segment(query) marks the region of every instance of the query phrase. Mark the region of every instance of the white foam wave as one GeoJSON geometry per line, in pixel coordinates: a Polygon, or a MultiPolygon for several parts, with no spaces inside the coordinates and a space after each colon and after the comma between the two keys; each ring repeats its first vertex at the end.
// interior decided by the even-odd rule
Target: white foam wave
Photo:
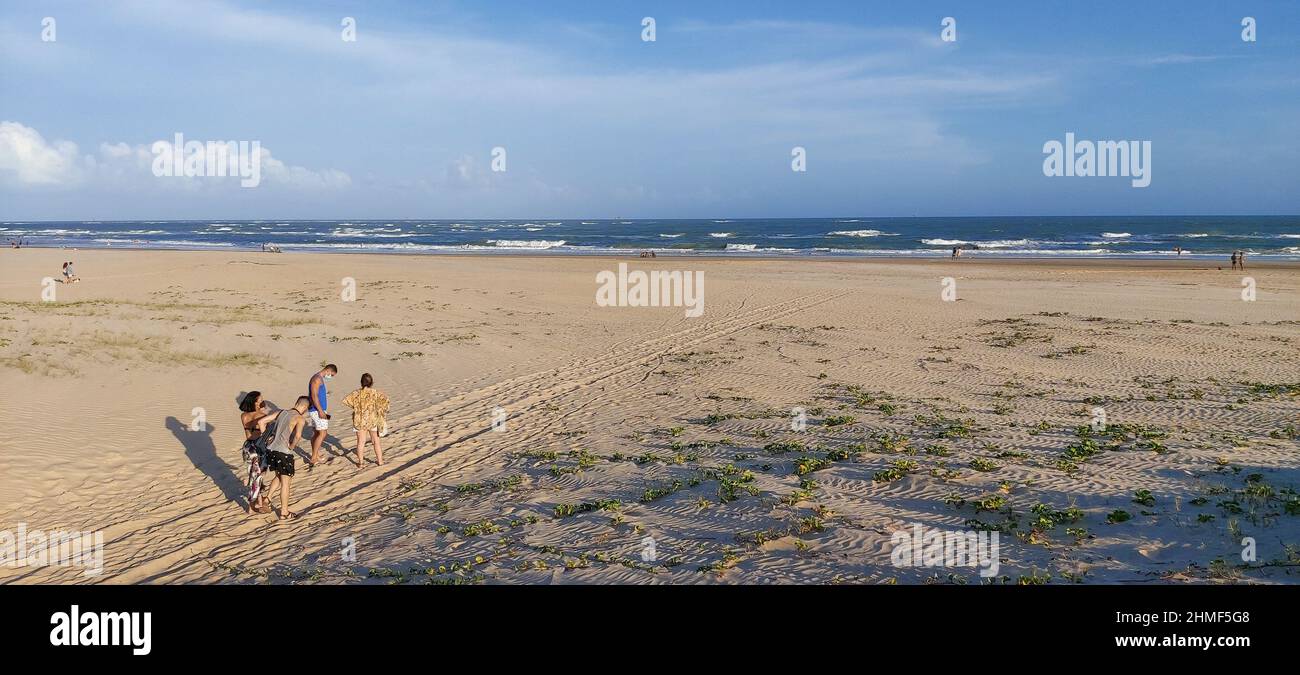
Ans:
{"type": "Polygon", "coordinates": [[[946,246],[975,245],[982,249],[987,248],[1006,248],[1030,246],[1036,242],[1026,239],[973,241],[949,239],[921,239],[923,244],[934,246],[946,246]]]}
{"type": "MultiPolygon", "coordinates": [[[[830,236],[867,237],[886,236],[895,236],[878,230],[868,229],[866,230],[856,230],[834,231],[829,233],[830,236]]],[[[847,222],[857,222],[855,221],[844,221],[847,222]]]]}
{"type": "Polygon", "coordinates": [[[554,248],[564,246],[566,242],[563,240],[489,240],[489,243],[499,248],[545,249],[554,248]]]}

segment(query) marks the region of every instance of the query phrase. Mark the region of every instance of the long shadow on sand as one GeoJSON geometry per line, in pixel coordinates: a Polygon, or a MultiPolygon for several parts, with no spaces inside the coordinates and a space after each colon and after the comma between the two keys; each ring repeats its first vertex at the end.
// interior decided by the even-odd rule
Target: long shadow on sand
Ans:
{"type": "Polygon", "coordinates": [[[228,501],[243,504],[244,493],[240,478],[231,470],[218,454],[212,435],[214,427],[210,424],[205,424],[205,431],[192,431],[187,424],[174,417],[168,417],[164,424],[185,448],[185,453],[195,467],[201,471],[221,490],[228,501]]]}

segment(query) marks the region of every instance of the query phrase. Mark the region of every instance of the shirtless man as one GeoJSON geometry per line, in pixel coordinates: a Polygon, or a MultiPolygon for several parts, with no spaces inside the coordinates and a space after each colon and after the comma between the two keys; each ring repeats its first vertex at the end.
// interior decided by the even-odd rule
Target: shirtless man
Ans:
{"type": "Polygon", "coordinates": [[[320,371],[312,376],[309,381],[308,392],[310,403],[307,414],[315,429],[311,444],[312,450],[308,468],[313,467],[320,462],[320,451],[327,434],[329,418],[326,382],[338,373],[337,368],[334,364],[329,364],[320,371]]]}
{"type": "Polygon", "coordinates": [[[258,433],[263,435],[271,424],[275,424],[274,435],[267,444],[267,470],[275,472],[276,476],[266,488],[267,492],[278,483],[280,490],[280,511],[278,515],[281,520],[291,520],[297,518],[298,514],[289,512],[290,490],[291,479],[295,472],[296,456],[293,452],[302,435],[306,420],[304,416],[311,402],[308,396],[300,396],[293,408],[260,418],[256,424],[258,433]]]}

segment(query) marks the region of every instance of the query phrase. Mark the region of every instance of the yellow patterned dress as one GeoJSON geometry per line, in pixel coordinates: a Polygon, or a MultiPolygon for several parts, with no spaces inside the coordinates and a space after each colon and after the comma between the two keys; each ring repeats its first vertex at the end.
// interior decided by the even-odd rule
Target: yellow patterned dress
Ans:
{"type": "Polygon", "coordinates": [[[381,392],[372,388],[361,388],[351,393],[343,399],[343,404],[353,409],[352,422],[355,429],[361,431],[379,430],[385,426],[389,402],[387,396],[381,392]]]}

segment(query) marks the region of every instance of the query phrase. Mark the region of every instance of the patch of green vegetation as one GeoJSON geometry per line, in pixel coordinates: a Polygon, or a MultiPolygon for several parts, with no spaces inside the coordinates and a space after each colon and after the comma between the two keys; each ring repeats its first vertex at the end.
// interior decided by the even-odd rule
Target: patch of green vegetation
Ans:
{"type": "Polygon", "coordinates": [[[490,520],[485,520],[466,526],[462,531],[463,536],[479,536],[479,535],[496,533],[502,530],[501,526],[490,520]]]}
{"type": "Polygon", "coordinates": [[[977,514],[984,511],[988,511],[995,512],[1007,505],[1007,498],[1003,495],[993,495],[985,498],[975,500],[971,502],[975,508],[977,514]]]}
{"type": "Polygon", "coordinates": [[[576,505],[570,504],[561,504],[554,507],[554,513],[556,518],[563,518],[572,516],[577,514],[599,510],[608,511],[618,511],[622,505],[621,501],[616,499],[603,499],[593,502],[585,502],[576,505]]]}
{"type": "Polygon", "coordinates": [[[796,441],[781,441],[769,443],[763,447],[764,451],[770,454],[783,454],[787,452],[802,452],[806,450],[805,446],[801,443],[796,441]]]}
{"type": "Polygon", "coordinates": [[[648,503],[670,495],[682,489],[684,484],[679,480],[675,480],[668,484],[645,488],[642,494],[640,501],[644,503],[648,503]]]}
{"type": "Polygon", "coordinates": [[[833,449],[827,452],[827,459],[831,461],[843,461],[855,458],[865,451],[865,445],[861,444],[855,444],[833,449]]]}
{"type": "Polygon", "coordinates": [[[1033,525],[1044,529],[1051,529],[1061,524],[1071,524],[1076,523],[1084,517],[1083,512],[1076,507],[1070,507],[1064,510],[1054,510],[1048,504],[1039,503],[1030,509],[1035,518],[1033,525]]]}
{"type": "Polygon", "coordinates": [[[826,459],[809,456],[802,456],[795,461],[795,474],[801,476],[831,466],[832,462],[826,459]]]}
{"type": "Polygon", "coordinates": [[[1078,442],[1067,446],[1064,453],[1065,458],[1073,461],[1084,460],[1102,452],[1102,448],[1098,445],[1096,441],[1090,438],[1085,438],[1078,442]]]}
{"type": "Polygon", "coordinates": [[[877,452],[891,454],[902,452],[910,445],[910,439],[906,436],[892,432],[878,435],[875,439],[877,443],[877,452]]]}
{"type": "Polygon", "coordinates": [[[928,427],[935,438],[971,438],[978,429],[974,419],[963,419],[947,417],[941,413],[936,413],[932,415],[915,415],[914,422],[919,426],[928,427]]]}
{"type": "Polygon", "coordinates": [[[917,469],[918,465],[915,461],[904,459],[899,459],[892,462],[890,468],[876,472],[873,476],[873,481],[878,482],[891,482],[902,478],[908,475],[917,469]]]}

